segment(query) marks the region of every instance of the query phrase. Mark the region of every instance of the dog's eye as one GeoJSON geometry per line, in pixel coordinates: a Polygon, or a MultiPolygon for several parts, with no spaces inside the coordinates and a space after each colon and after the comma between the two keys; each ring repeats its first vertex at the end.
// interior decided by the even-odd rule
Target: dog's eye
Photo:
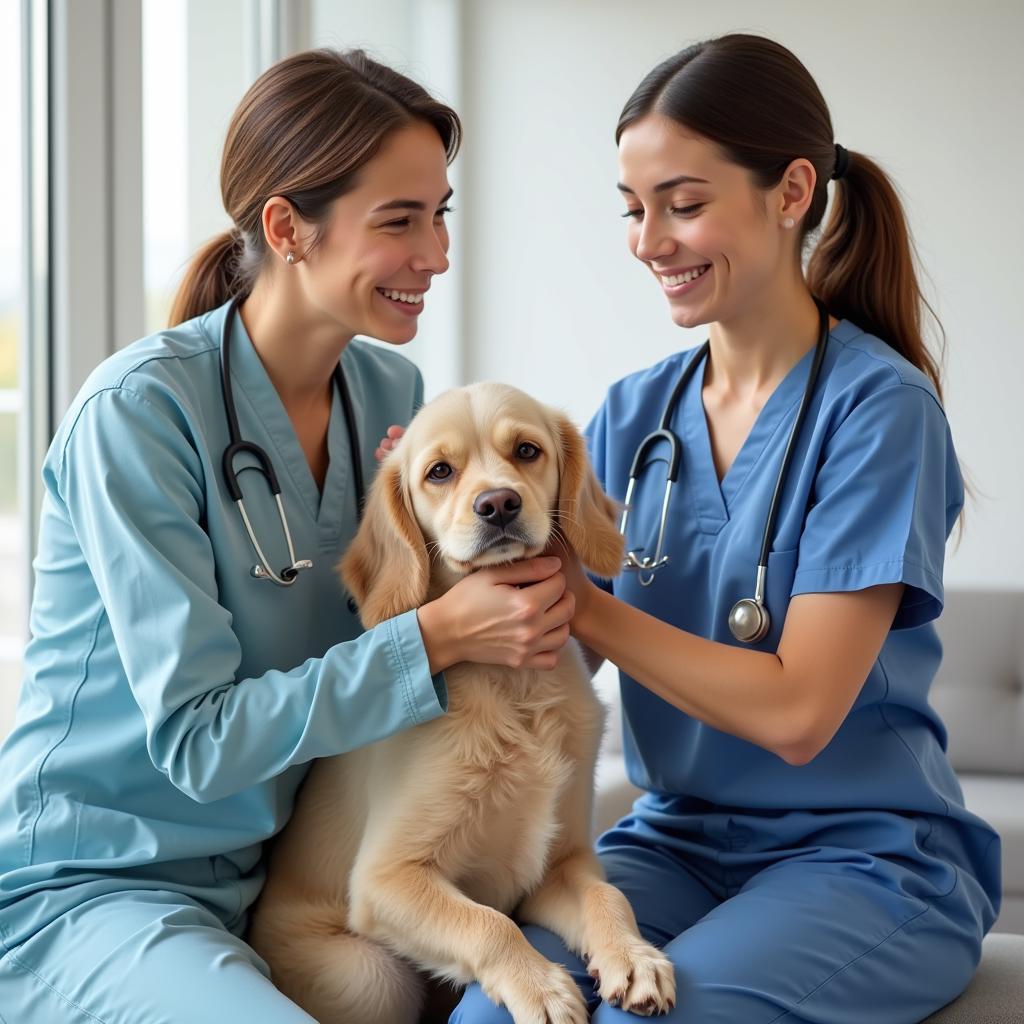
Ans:
{"type": "Polygon", "coordinates": [[[523,442],[518,446],[516,454],[519,459],[526,461],[533,461],[541,454],[541,450],[534,444],[527,442],[523,442]]]}
{"type": "Polygon", "coordinates": [[[427,473],[427,479],[435,481],[442,481],[450,477],[453,471],[448,463],[440,462],[433,465],[427,473]]]}

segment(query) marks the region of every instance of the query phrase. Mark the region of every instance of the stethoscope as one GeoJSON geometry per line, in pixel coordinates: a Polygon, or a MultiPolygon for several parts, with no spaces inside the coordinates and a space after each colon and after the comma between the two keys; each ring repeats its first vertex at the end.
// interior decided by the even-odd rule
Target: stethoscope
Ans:
{"type": "MultiPolygon", "coordinates": [[[[770,617],[765,602],[765,585],[768,559],[779,503],[798,436],[818,380],[829,335],[829,316],[823,304],[815,297],[820,319],[819,336],[801,403],[788,440],[765,524],[757,570],[754,597],[738,600],[729,614],[729,626],[734,638],[745,643],[754,643],[764,638],[770,629],[770,617]]],[[[668,474],[662,504],[656,547],[653,557],[639,557],[636,551],[630,549],[623,560],[623,570],[637,570],[640,584],[649,587],[657,570],[670,561],[663,552],[667,516],[672,489],[677,479],[682,452],[679,438],[669,427],[681,396],[696,369],[709,350],[710,342],[706,341],[682,371],[664,409],[659,429],[646,436],[637,449],[631,465],[619,531],[625,537],[632,496],[637,478],[651,449],[660,442],[668,443],[668,474]]]]}
{"type": "MultiPolygon", "coordinates": [[[[281,586],[292,586],[301,570],[313,568],[311,559],[296,559],[291,534],[281,498],[281,489],[271,461],[265,450],[253,442],[241,439],[230,382],[230,331],[239,301],[236,297],[230,304],[225,319],[220,342],[220,377],[230,441],[222,456],[222,468],[226,486],[239,511],[258,560],[249,572],[257,580],[267,579],[281,586]],[[235,456],[246,451],[257,459],[258,465],[245,467],[259,470],[264,475],[275,498],[288,549],[290,563],[277,574],[272,570],[254,532],[244,504],[241,490],[233,464],[235,456]]],[[[333,378],[341,400],[347,425],[352,469],[357,501],[357,517],[361,518],[364,500],[364,492],[359,440],[351,399],[339,362],[334,369],[333,378]]]]}

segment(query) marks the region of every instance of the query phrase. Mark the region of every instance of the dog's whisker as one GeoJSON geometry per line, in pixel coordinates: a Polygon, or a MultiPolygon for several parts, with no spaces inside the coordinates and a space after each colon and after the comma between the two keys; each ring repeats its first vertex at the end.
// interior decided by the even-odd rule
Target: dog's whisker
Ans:
{"type": "Polygon", "coordinates": [[[556,521],[560,519],[573,521],[574,522],[578,522],[574,514],[568,510],[560,508],[555,512],[553,517],[556,521]]]}
{"type": "Polygon", "coordinates": [[[553,525],[553,529],[563,529],[563,524],[567,523],[574,526],[581,531],[585,529],[583,524],[573,516],[558,516],[553,525]]]}
{"type": "Polygon", "coordinates": [[[551,534],[556,538],[564,542],[569,542],[563,528],[557,523],[552,526],[551,534]]]}

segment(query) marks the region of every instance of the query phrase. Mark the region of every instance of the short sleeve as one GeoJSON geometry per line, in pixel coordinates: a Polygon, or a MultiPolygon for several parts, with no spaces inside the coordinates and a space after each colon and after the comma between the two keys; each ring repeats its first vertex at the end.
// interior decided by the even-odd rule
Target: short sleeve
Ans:
{"type": "Polygon", "coordinates": [[[792,594],[859,590],[879,584],[903,582],[907,587],[893,624],[894,629],[915,627],[938,617],[943,603],[943,567],[946,541],[964,501],[962,480],[945,415],[933,394],[916,385],[896,384],[876,392],[857,404],[826,442],[800,544],[792,594]]]}

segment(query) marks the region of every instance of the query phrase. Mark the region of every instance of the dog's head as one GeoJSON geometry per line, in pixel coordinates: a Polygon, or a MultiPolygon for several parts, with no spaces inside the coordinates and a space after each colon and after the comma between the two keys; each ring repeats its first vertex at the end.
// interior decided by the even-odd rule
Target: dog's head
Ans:
{"type": "Polygon", "coordinates": [[[580,432],[564,414],[545,406],[512,387],[486,382],[446,392],[424,407],[412,421],[397,448],[384,459],[368,495],[362,525],[340,564],[344,583],[359,605],[362,622],[366,628],[425,602],[434,576],[450,584],[478,568],[535,556],[542,552],[556,530],[572,545],[584,566],[603,578],[618,574],[624,545],[617,529],[617,508],[596,483],[580,432]]]}

